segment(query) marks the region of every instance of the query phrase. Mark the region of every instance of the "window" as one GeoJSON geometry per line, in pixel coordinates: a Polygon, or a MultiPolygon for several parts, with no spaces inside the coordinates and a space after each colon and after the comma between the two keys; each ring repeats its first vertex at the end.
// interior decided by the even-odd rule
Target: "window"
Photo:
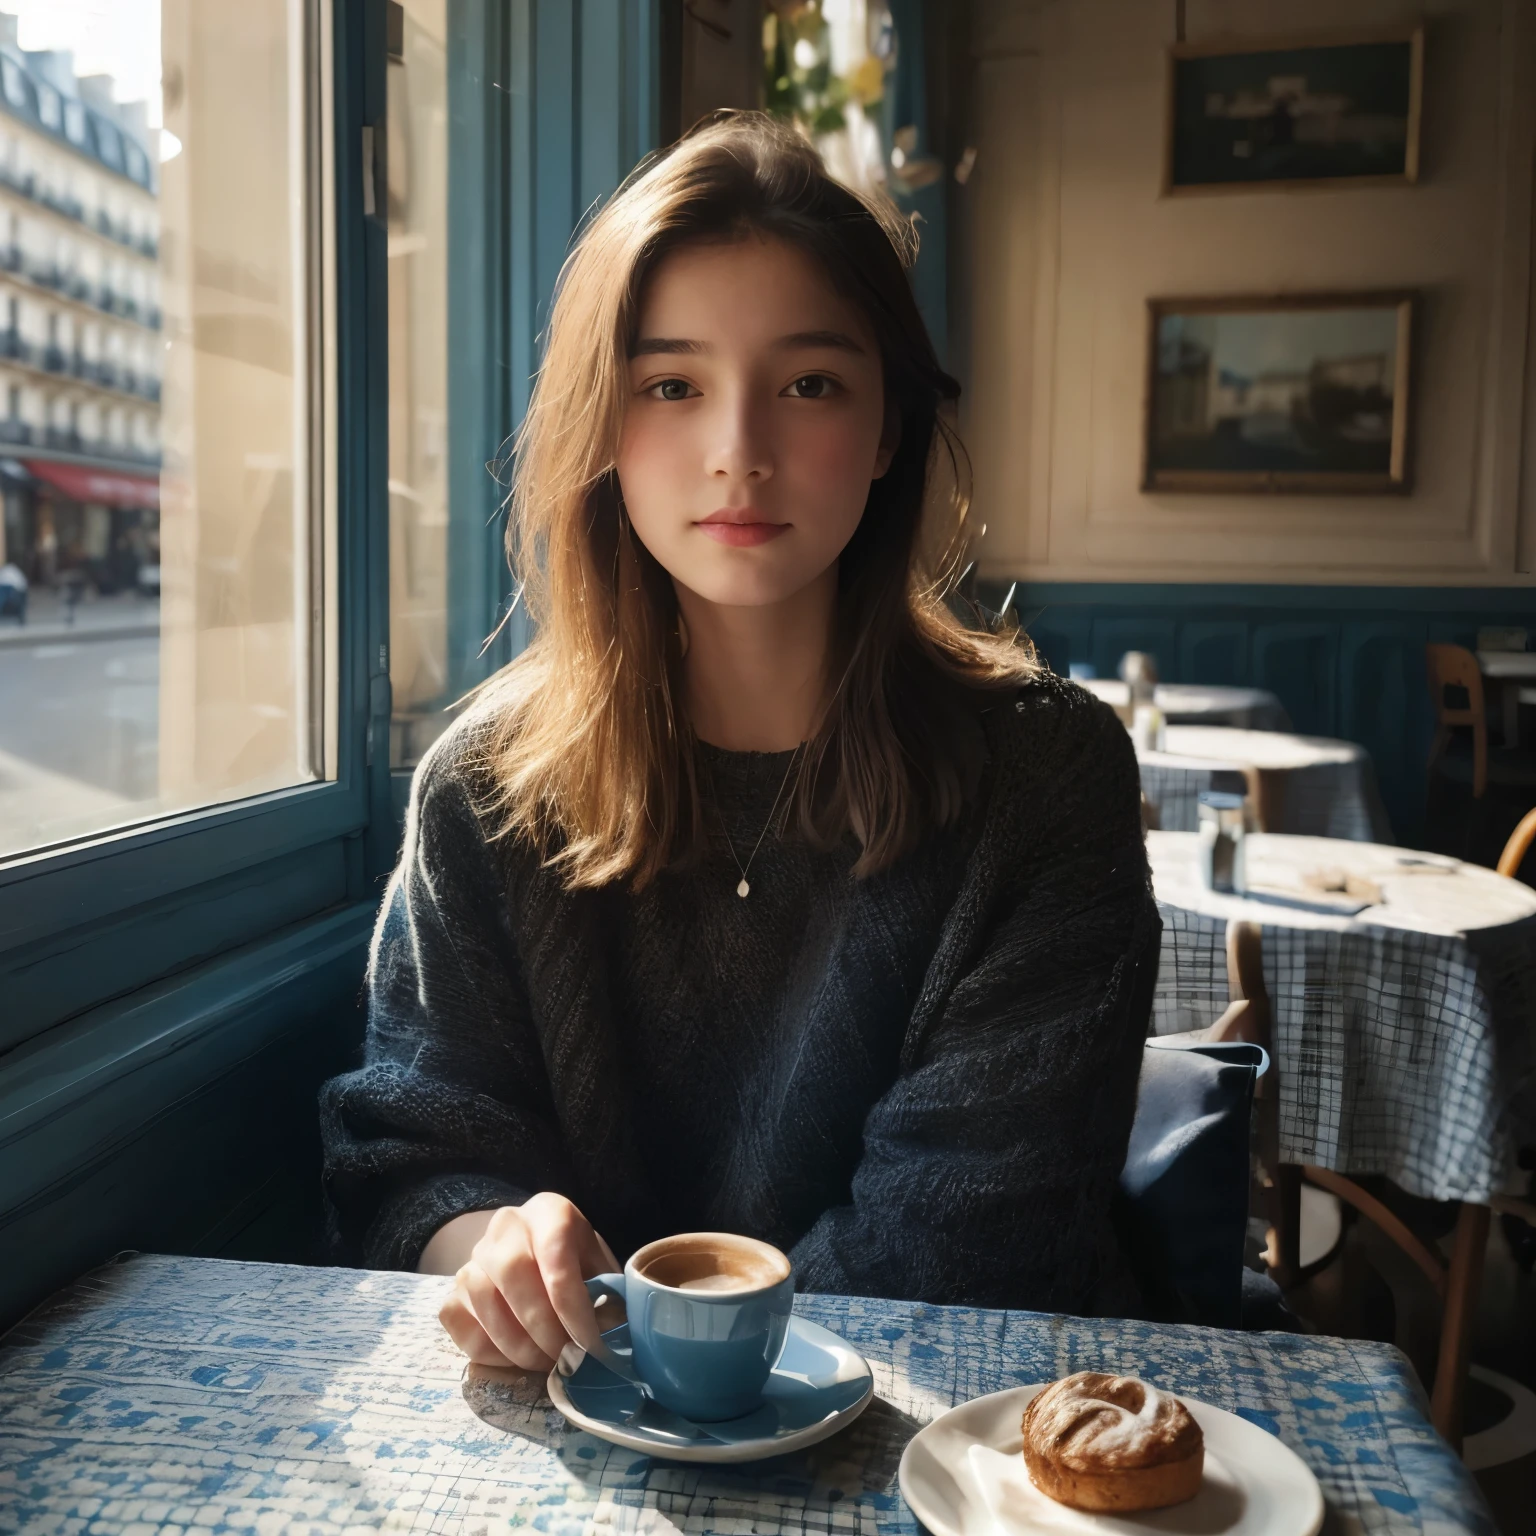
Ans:
{"type": "Polygon", "coordinates": [[[39,117],[44,126],[56,132],[60,129],[62,120],[61,99],[58,92],[48,85],[35,83],[39,117]]]}
{"type": "MultiPolygon", "coordinates": [[[[384,662],[379,541],[370,538],[369,506],[384,500],[367,358],[382,357],[383,225],[364,215],[361,126],[383,117],[383,47],[370,40],[372,7],[334,7],[329,0],[254,0],[233,9],[187,0],[112,0],[113,27],[84,37],[59,38],[93,8],[33,6],[51,41],[21,42],[25,93],[37,49],[117,80],[110,94],[94,90],[88,124],[109,113],[119,140],[145,149],[144,183],[104,164],[93,130],[83,151],[39,132],[37,118],[0,101],[0,114],[29,161],[69,162],[115,217],[73,231],[104,283],[85,301],[112,314],[105,328],[156,383],[40,373],[40,345],[18,371],[0,351],[0,384],[19,371],[25,425],[0,456],[6,503],[3,554],[29,577],[27,624],[0,635],[0,1051],[148,982],[371,894],[369,880],[394,858],[375,846],[373,827],[387,823],[388,779],[383,757],[370,769],[365,744],[384,662]],[[131,11],[143,44],[106,59],[102,39],[131,11]],[[129,210],[140,229],[163,228],[158,248],[117,238],[129,210]],[[106,296],[110,269],[115,290],[146,296],[137,314],[106,296]]],[[[89,312],[0,269],[0,297],[18,296],[28,345],[42,341],[50,314],[89,312]]],[[[52,212],[35,218],[31,182],[0,186],[0,203],[26,215],[30,234],[59,227],[52,212]]]]}
{"type": "Polygon", "coordinates": [[[0,86],[7,101],[15,108],[21,111],[26,109],[28,100],[25,77],[18,63],[9,57],[0,58],[0,86]]]}
{"type": "Polygon", "coordinates": [[[387,66],[390,371],[390,645],[392,690],[391,762],[398,767],[413,765],[448,721],[452,690],[448,665],[449,555],[447,279],[447,207],[449,174],[446,11],[431,0],[405,0],[401,47],[387,66]]]}
{"type": "Polygon", "coordinates": [[[661,6],[650,0],[614,9],[549,0],[526,6],[405,0],[386,72],[388,129],[389,503],[391,750],[397,805],[403,801],[407,772],[449,721],[455,701],[519,650],[528,635],[504,552],[506,469],[499,467],[528,398],[551,294],[573,232],[592,206],[609,195],[659,136],[661,6]]]}
{"type": "MultiPolygon", "coordinates": [[[[116,385],[100,383],[49,413],[66,435],[59,448],[85,452],[88,462],[28,458],[21,534],[6,551],[32,583],[28,618],[38,643],[0,648],[0,689],[11,702],[0,747],[0,861],[163,816],[335,777],[327,542],[333,538],[325,471],[327,332],[319,274],[320,194],[305,134],[317,127],[299,69],[309,46],[300,8],[283,0],[257,0],[229,12],[165,0],[162,38],[165,124],[193,153],[167,160],[148,189],[123,177],[123,137],[132,132],[92,113],[98,175],[116,181],[115,195],[145,217],[160,212],[166,316],[156,332],[141,301],[118,323],[163,356],[165,388],[157,409],[165,461],[151,460],[142,428],[130,453],[101,431],[116,385]]],[[[121,296],[148,294],[157,259],[116,248],[106,285],[121,296]]],[[[54,303],[46,316],[49,347],[69,346],[71,312],[54,303]]],[[[122,0],[140,5],[148,28],[163,8],[153,0],[122,0]]],[[[74,262],[61,237],[60,268],[74,262]]]]}

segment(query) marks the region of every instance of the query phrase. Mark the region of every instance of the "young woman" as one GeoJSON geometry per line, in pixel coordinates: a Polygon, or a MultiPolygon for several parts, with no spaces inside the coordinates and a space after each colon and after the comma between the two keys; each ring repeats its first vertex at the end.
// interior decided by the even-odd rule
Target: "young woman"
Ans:
{"type": "Polygon", "coordinates": [[[1007,641],[960,626],[944,607],[932,573],[957,447],[942,413],[959,388],[939,367],[903,271],[911,230],[828,178],[810,147],[768,118],[745,114],[700,129],[629,183],[590,224],[565,270],[518,456],[513,543],[538,633],[530,648],[487,685],[416,770],[401,862],[386,891],[370,961],[366,1063],[323,1093],[328,1191],[340,1239],[364,1264],[457,1274],[444,1325],[473,1359],[544,1369],[568,1337],[590,1344],[595,1324],[581,1281],[647,1240],[679,1230],[726,1230],[760,1236],[792,1254],[800,1289],[1089,1312],[1134,1306],[1110,1229],[1110,1198],[1125,1154],[1158,949],[1133,754],[1116,716],[1007,641]]]}

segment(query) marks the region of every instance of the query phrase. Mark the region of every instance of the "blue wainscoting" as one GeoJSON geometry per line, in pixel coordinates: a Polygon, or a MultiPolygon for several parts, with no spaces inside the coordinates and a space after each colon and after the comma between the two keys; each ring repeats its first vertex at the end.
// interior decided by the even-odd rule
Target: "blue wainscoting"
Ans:
{"type": "MultiPolygon", "coordinates": [[[[1480,626],[1521,625],[1536,631],[1536,589],[1393,588],[1218,585],[1081,584],[1021,581],[1014,604],[1026,629],[1054,670],[1065,675],[1071,663],[1091,664],[1099,676],[1114,676],[1119,659],[1129,648],[1152,652],[1166,681],[1257,686],[1279,695],[1299,732],[1355,740],[1370,750],[1397,839],[1408,845],[1421,840],[1427,783],[1425,765],[1434,728],[1422,653],[1427,642],[1449,642],[1472,648],[1480,626]]],[[[986,582],[979,593],[983,602],[999,603],[1007,583],[986,582]]]]}

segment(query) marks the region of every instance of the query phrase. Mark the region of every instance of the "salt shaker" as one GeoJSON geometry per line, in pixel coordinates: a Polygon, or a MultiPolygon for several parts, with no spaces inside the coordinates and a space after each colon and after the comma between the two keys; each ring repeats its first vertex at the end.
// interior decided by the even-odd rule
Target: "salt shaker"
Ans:
{"type": "Polygon", "coordinates": [[[1198,795],[1199,870],[1202,884],[1213,891],[1241,894],[1246,891],[1246,852],[1245,797],[1235,793],[1207,789],[1198,795]]]}

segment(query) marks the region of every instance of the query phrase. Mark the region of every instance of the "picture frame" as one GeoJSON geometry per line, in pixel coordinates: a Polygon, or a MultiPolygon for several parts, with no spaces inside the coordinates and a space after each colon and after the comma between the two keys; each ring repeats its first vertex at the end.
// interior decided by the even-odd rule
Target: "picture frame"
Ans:
{"type": "Polygon", "coordinates": [[[1419,176],[1423,83],[1424,25],[1420,22],[1372,31],[1299,34],[1262,40],[1231,38],[1172,45],[1167,56],[1166,114],[1162,193],[1168,196],[1295,189],[1415,184],[1419,176]]]}
{"type": "Polygon", "coordinates": [[[1413,345],[1421,299],[1414,289],[1149,299],[1142,489],[1150,492],[1405,495],[1411,491],[1413,345]]]}

